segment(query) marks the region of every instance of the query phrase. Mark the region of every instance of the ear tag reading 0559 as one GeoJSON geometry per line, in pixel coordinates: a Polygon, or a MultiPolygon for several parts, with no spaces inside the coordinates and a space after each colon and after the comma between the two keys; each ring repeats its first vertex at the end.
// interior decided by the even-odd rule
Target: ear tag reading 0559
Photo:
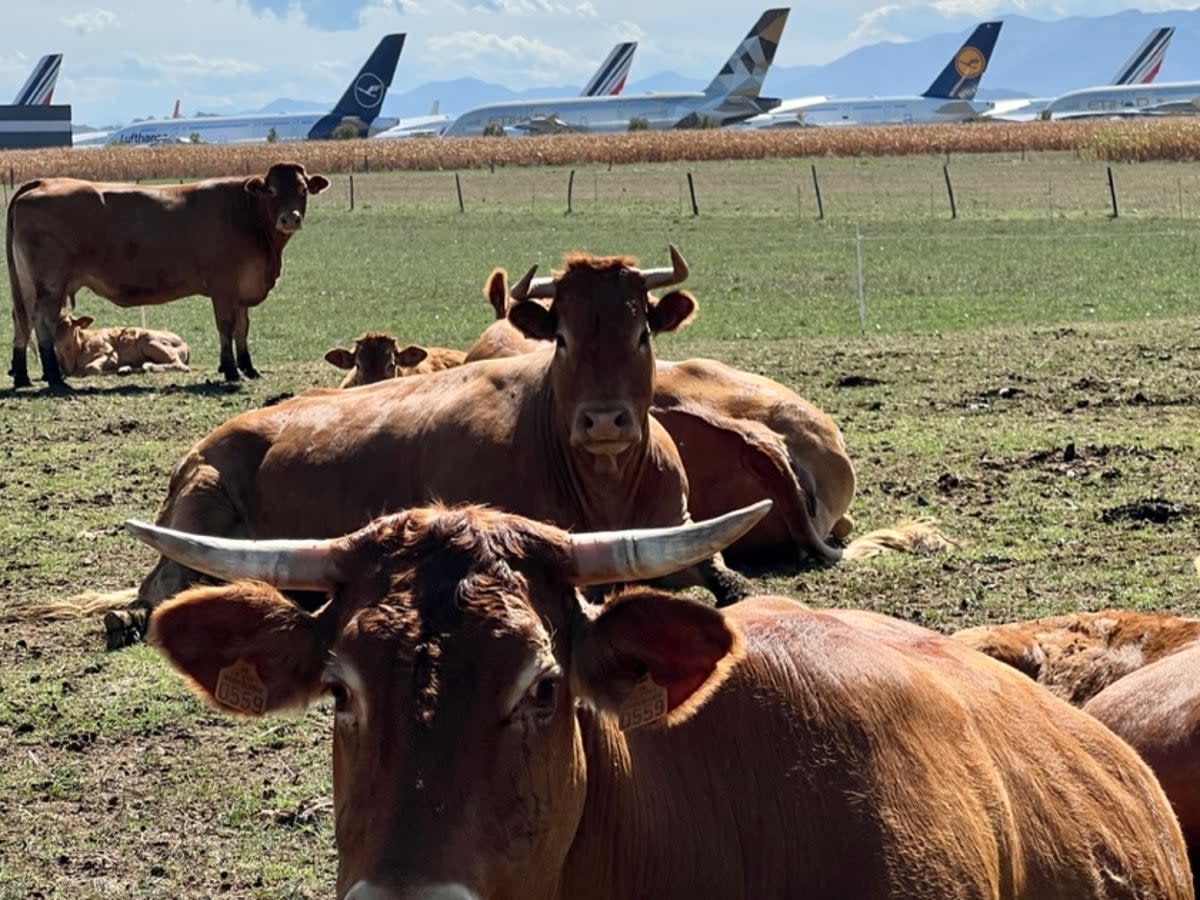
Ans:
{"type": "Polygon", "coordinates": [[[665,716],[668,710],[668,693],[666,688],[658,685],[647,672],[637,683],[618,711],[619,727],[625,732],[648,724],[665,716]]]}
{"type": "Polygon", "coordinates": [[[219,671],[215,694],[217,701],[228,708],[239,711],[260,714],[265,713],[268,691],[252,663],[244,659],[240,659],[235,663],[219,671]]]}

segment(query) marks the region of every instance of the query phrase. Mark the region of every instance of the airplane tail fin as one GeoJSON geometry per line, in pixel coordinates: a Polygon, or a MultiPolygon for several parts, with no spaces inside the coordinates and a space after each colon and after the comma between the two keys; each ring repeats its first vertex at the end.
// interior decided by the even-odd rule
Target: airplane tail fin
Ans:
{"type": "Polygon", "coordinates": [[[176,119],[180,117],[180,99],[177,98],[174,104],[172,113],[171,118],[176,119]]]}
{"type": "Polygon", "coordinates": [[[31,74],[16,96],[13,105],[50,105],[52,96],[61,65],[62,54],[49,54],[42,57],[35,66],[31,74]]]}
{"type": "Polygon", "coordinates": [[[777,8],[766,10],[703,93],[711,97],[718,97],[735,95],[752,99],[758,97],[768,70],[774,58],[789,12],[789,8],[777,8]]]}
{"type": "Polygon", "coordinates": [[[1115,74],[1111,83],[1115,85],[1146,84],[1153,82],[1161,67],[1168,46],[1175,29],[1171,27],[1161,27],[1152,30],[1147,38],[1115,74]]]}
{"type": "Polygon", "coordinates": [[[308,138],[325,139],[330,138],[334,129],[348,118],[357,119],[367,127],[380,112],[386,92],[391,84],[397,62],[405,40],[405,33],[386,35],[380,42],[331,112],[321,118],[308,133],[308,138]]]}
{"type": "Polygon", "coordinates": [[[623,42],[616,45],[584,88],[580,96],[584,97],[614,95],[620,94],[623,88],[632,63],[634,53],[638,42],[623,42]]]}
{"type": "Polygon", "coordinates": [[[988,65],[993,48],[1003,23],[998,21],[984,23],[978,26],[922,96],[929,98],[969,100],[975,96],[980,80],[988,65]]]}

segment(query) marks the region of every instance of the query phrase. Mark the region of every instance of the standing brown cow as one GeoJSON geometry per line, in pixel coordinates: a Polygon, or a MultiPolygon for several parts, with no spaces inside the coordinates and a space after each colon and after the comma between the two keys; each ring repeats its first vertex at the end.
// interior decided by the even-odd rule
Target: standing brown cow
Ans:
{"type": "Polygon", "coordinates": [[[644,589],[589,610],[574,588],[664,573],[709,555],[737,534],[713,523],[656,534],[577,535],[487,508],[416,509],[382,518],[344,539],[292,542],[220,541],[131,523],[131,530],[167,555],[233,584],[189,590],[161,607],[150,638],[209,702],[251,716],[307,704],[326,692],[334,698],[333,775],[338,861],[337,896],[346,900],[604,900],[615,898],[825,898],[829,900],[1184,900],[1193,897],[1180,829],[1155,778],[1134,752],[1106,728],[996,661],[920,626],[866,612],[813,610],[785,598],[757,597],[723,610],[644,589]],[[282,588],[326,589],[330,600],[316,614],[303,611],[262,580],[282,588]]]}
{"type": "MultiPolygon", "coordinates": [[[[232,418],[192,448],[174,471],[158,524],[200,533],[253,537],[320,538],[352,531],[379,514],[439,499],[449,502],[484,502],[566,528],[593,530],[678,524],[687,516],[687,479],[673,441],[649,414],[655,372],[651,334],[677,329],[692,317],[697,303],[686,291],[672,291],[655,301],[647,290],[681,281],[688,271],[681,255],[672,247],[673,267],[642,272],[625,257],[570,256],[549,308],[533,302],[513,307],[512,319],[538,337],[555,339],[558,350],[463,366],[417,378],[393,379],[348,391],[320,390],[232,418]]],[[[107,616],[111,647],[142,631],[148,610],[197,579],[197,573],[164,558],[142,583],[134,610],[107,616]]],[[[692,573],[725,603],[746,591],[746,582],[714,561],[692,573]]]]}
{"type": "Polygon", "coordinates": [[[54,391],[66,388],[54,351],[55,325],[81,286],[123,307],[158,304],[195,294],[211,297],[220,339],[220,371],[229,381],[258,376],[248,351],[248,308],[263,302],[281,273],[283,247],[302,226],[308,195],[324,191],[330,183],[323,175],[307,175],[302,164],[277,162],[264,176],[217,178],[193,184],[146,187],[126,184],[96,183],[70,178],[46,178],[23,184],[8,206],[6,248],[13,303],[14,336],[11,374],[15,388],[30,387],[25,348],[35,333],[44,377],[54,391]]]}

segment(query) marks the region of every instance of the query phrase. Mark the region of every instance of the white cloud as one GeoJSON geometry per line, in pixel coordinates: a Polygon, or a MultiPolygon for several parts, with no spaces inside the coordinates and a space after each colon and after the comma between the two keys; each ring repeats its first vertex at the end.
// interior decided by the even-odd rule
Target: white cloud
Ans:
{"type": "Polygon", "coordinates": [[[543,41],[518,34],[509,36],[473,31],[460,31],[430,38],[427,42],[428,59],[437,61],[441,68],[468,72],[477,76],[496,79],[514,71],[520,71],[522,79],[540,84],[550,84],[562,80],[564,72],[577,73],[581,70],[590,71],[588,62],[582,63],[575,54],[543,41]]]}
{"type": "Polygon", "coordinates": [[[76,13],[61,20],[62,24],[68,28],[83,34],[95,33],[115,26],[118,21],[117,15],[111,11],[97,8],[76,13]]]}
{"type": "Polygon", "coordinates": [[[262,72],[264,68],[257,64],[231,58],[203,57],[197,54],[163,55],[156,64],[166,74],[173,77],[188,77],[192,76],[211,77],[229,77],[234,78],[262,72]]]}

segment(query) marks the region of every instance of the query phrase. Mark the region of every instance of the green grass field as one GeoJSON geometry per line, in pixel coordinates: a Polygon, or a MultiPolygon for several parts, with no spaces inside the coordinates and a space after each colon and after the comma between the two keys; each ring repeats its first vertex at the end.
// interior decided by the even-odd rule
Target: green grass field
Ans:
{"type": "MultiPolygon", "coordinates": [[[[194,298],[147,310],[146,323],[181,333],[192,345],[193,372],[76,381],[76,396],[0,390],[0,610],[137,585],[154,558],[120,531],[123,518],[155,516],[175,460],[214,425],[279,395],[341,380],[321,354],[368,329],[389,329],[405,341],[465,348],[492,317],[479,289],[492,267],[551,269],[568,249],[634,254],[646,265],[665,265],[667,242],[678,244],[690,263],[701,315],[688,329],[659,341],[659,357],[713,356],[784,382],[831,413],[845,432],[861,485],[852,510],[860,532],[913,515],[931,515],[962,547],[939,557],[888,557],[821,570],[754,573],[762,588],[811,603],[881,609],[944,630],[1059,611],[1117,606],[1194,613],[1200,606],[1200,582],[1191,562],[1200,550],[1200,277],[1200,181],[1194,164],[1117,166],[1122,216],[1110,219],[1105,168],[1067,154],[951,159],[960,218],[949,220],[942,158],[804,160],[577,168],[573,212],[565,215],[568,169],[499,169],[461,173],[466,213],[459,213],[453,172],[355,175],[355,210],[349,211],[349,179],[338,174],[286,251],[283,280],[252,315],[250,342],[263,379],[232,388],[218,382],[215,328],[208,300],[194,298]],[[855,230],[861,234],[866,331],[859,324],[855,230]],[[818,222],[810,166],[820,176],[827,217],[818,222]],[[701,215],[691,216],[685,173],[693,172],[701,215]]],[[[0,897],[328,897],[334,865],[328,765],[330,713],[324,706],[294,718],[236,722],[203,708],[145,646],[106,654],[98,621],[0,622],[0,897]]],[[[103,325],[139,324],[142,318],[83,293],[79,307],[103,325]]]]}

